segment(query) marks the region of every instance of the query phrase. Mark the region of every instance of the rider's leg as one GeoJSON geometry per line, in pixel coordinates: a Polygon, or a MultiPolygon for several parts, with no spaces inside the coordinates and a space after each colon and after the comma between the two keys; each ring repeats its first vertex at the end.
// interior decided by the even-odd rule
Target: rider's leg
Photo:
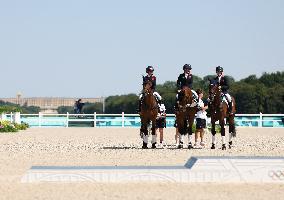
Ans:
{"type": "Polygon", "coordinates": [[[155,91],[153,94],[155,97],[160,107],[161,103],[162,97],[160,96],[158,92],[155,91]]]}
{"type": "Polygon", "coordinates": [[[192,92],[193,99],[196,103],[198,99],[198,96],[196,92],[197,91],[191,90],[192,92]]]}
{"type": "Polygon", "coordinates": [[[175,107],[176,112],[178,110],[178,106],[180,99],[180,93],[178,90],[178,93],[176,94],[175,107]]]}
{"type": "Polygon", "coordinates": [[[232,112],[232,100],[231,96],[227,93],[224,94],[227,101],[228,101],[229,111],[230,115],[232,112]]]}
{"type": "Polygon", "coordinates": [[[138,107],[137,112],[141,112],[141,106],[143,94],[140,94],[139,97],[138,103],[138,107]]]}

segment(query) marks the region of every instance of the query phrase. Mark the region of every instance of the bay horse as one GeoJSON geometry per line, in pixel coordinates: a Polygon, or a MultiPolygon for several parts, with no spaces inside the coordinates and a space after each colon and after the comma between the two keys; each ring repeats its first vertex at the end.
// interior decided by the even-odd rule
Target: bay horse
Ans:
{"type": "Polygon", "coordinates": [[[189,149],[193,148],[191,141],[193,130],[192,132],[192,127],[194,120],[196,109],[195,107],[191,107],[193,102],[192,92],[190,88],[188,87],[183,87],[183,88],[179,94],[180,95],[179,100],[178,108],[176,112],[176,116],[177,126],[179,134],[179,141],[178,148],[183,148],[183,138],[187,133],[189,139],[188,143],[189,143],[188,147],[189,149]]]}
{"type": "Polygon", "coordinates": [[[236,137],[236,132],[234,119],[234,115],[236,112],[236,107],[235,100],[232,96],[232,113],[231,115],[228,111],[228,107],[227,103],[223,100],[221,95],[221,91],[218,86],[220,85],[214,80],[210,80],[209,91],[209,97],[210,103],[209,105],[211,117],[212,130],[211,128],[212,138],[212,144],[211,149],[215,149],[215,133],[216,135],[215,125],[216,121],[219,121],[219,125],[221,126],[222,146],[222,150],[226,150],[225,133],[225,119],[227,119],[227,123],[229,123],[229,148],[233,147],[232,146],[232,137],[236,137]]]}
{"type": "Polygon", "coordinates": [[[142,99],[141,110],[140,114],[141,124],[140,135],[143,140],[143,144],[142,148],[147,150],[148,138],[148,128],[151,124],[152,125],[151,129],[152,139],[152,148],[156,148],[156,118],[158,114],[158,105],[155,97],[153,93],[154,92],[151,88],[153,82],[149,81],[144,84],[143,85],[142,99]]]}

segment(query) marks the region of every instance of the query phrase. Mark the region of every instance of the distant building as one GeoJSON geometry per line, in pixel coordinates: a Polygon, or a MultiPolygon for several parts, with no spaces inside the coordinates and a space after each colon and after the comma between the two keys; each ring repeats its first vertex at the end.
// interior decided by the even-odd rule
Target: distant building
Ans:
{"type": "MultiPolygon", "coordinates": [[[[75,101],[79,99],[77,98],[71,98],[51,97],[37,97],[25,98],[21,98],[21,94],[20,96],[18,93],[16,98],[0,98],[0,101],[8,102],[21,105],[22,106],[35,106],[40,107],[42,112],[44,112],[55,113],[58,107],[63,106],[72,106],[73,108],[75,101]]],[[[104,103],[104,98],[102,97],[100,98],[82,98],[83,103],[84,102],[95,103],[104,103]]]]}

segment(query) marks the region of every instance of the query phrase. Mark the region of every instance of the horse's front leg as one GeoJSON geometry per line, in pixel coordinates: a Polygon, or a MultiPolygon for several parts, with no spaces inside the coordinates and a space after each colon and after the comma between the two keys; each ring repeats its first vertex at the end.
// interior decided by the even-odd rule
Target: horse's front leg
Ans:
{"type": "Polygon", "coordinates": [[[152,147],[153,149],[156,148],[157,135],[156,132],[156,120],[153,120],[152,123],[152,129],[151,127],[152,135],[152,139],[151,144],[152,142],[152,147]]]}
{"type": "Polygon", "coordinates": [[[216,142],[216,135],[215,124],[215,120],[212,114],[211,121],[211,128],[212,140],[212,144],[211,149],[215,149],[216,147],[215,148],[216,142]]]}
{"type": "Polygon", "coordinates": [[[193,147],[192,143],[192,139],[193,129],[192,131],[194,119],[192,117],[190,120],[189,118],[188,124],[189,122],[188,127],[188,149],[192,149],[193,147]]]}
{"type": "Polygon", "coordinates": [[[226,150],[226,143],[225,128],[225,123],[224,119],[220,119],[219,121],[220,127],[221,125],[221,130],[222,144],[222,150],[226,150]]]}
{"type": "Polygon", "coordinates": [[[179,137],[178,135],[179,140],[177,148],[183,148],[183,140],[185,133],[186,135],[185,123],[183,117],[179,116],[177,116],[177,125],[178,133],[179,137]]]}

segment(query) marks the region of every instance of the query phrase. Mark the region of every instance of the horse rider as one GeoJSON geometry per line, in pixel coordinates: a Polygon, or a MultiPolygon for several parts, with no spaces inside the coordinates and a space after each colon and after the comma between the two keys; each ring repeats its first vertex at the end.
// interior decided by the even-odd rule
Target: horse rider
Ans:
{"type": "Polygon", "coordinates": [[[219,86],[218,86],[221,91],[221,97],[226,99],[228,103],[228,108],[230,116],[231,115],[233,114],[232,109],[232,99],[229,93],[228,94],[229,87],[229,83],[228,78],[224,76],[223,68],[219,66],[216,67],[216,72],[217,76],[214,80],[218,83],[219,86]]]}
{"type": "MultiPolygon", "coordinates": [[[[156,85],[156,76],[152,73],[154,72],[154,68],[152,66],[148,66],[146,69],[147,76],[143,76],[143,86],[150,81],[152,84],[151,89],[154,91],[153,94],[157,102],[159,107],[160,107],[162,99],[162,98],[159,94],[159,93],[155,91],[156,85]]],[[[139,99],[138,108],[138,112],[141,112],[141,107],[143,96],[143,94],[140,94],[139,99]]]]}
{"type": "Polygon", "coordinates": [[[178,78],[177,83],[178,92],[176,96],[176,100],[175,107],[176,111],[178,108],[178,104],[181,96],[180,93],[184,86],[191,88],[189,89],[191,89],[194,102],[196,103],[198,99],[198,97],[197,93],[193,90],[192,89],[193,79],[193,75],[191,74],[191,70],[192,68],[190,64],[185,64],[183,67],[183,69],[184,73],[180,74],[178,78]]]}

